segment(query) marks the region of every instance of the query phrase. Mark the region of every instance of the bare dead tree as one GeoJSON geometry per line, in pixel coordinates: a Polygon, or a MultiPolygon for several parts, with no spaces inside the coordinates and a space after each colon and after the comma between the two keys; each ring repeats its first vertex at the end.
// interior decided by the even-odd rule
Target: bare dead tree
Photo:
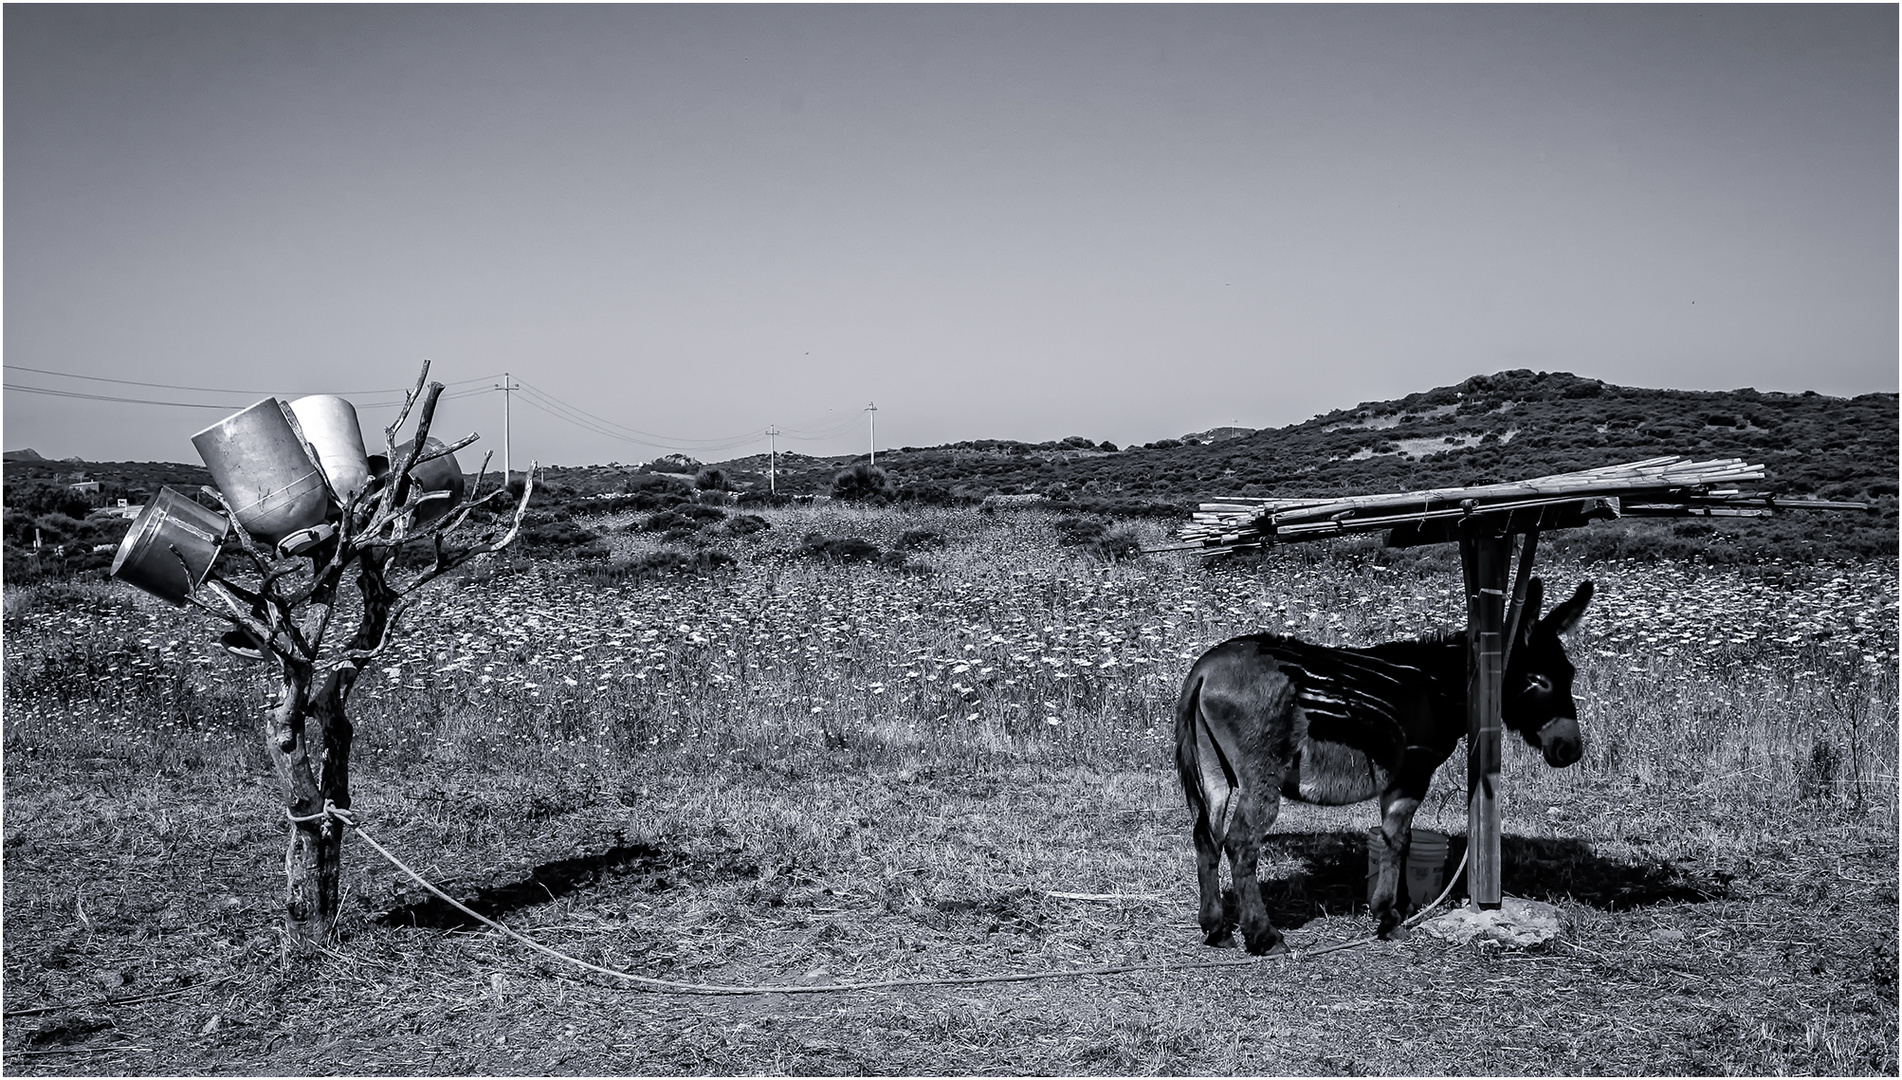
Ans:
{"type": "Polygon", "coordinates": [[[427,381],[427,360],[398,417],[385,431],[386,472],[344,502],[335,533],[308,551],[288,558],[258,544],[242,527],[219,491],[204,489],[222,505],[242,555],[237,571],[217,567],[189,599],[191,604],[236,627],[274,668],[275,695],[266,712],[263,734],[290,820],[285,920],[289,936],[299,948],[312,949],[332,935],[339,912],[343,826],[326,810],[350,808],[350,756],[354,730],[347,713],[350,694],[364,672],[387,651],[419,590],[450,570],[509,545],[518,534],[533,486],[534,467],[531,463],[519,498],[509,507],[507,486],[481,492],[488,456],[473,488],[439,511],[448,493],[424,493],[412,474],[417,467],[473,443],[475,433],[446,446],[425,447],[443,385],[427,381]],[[330,641],[341,587],[352,575],[362,603],[348,637],[330,641]],[[403,568],[398,551],[428,548],[427,564],[403,568]],[[414,411],[418,417],[414,436],[399,447],[396,435],[414,411]],[[493,505],[507,515],[477,514],[493,505]]]}

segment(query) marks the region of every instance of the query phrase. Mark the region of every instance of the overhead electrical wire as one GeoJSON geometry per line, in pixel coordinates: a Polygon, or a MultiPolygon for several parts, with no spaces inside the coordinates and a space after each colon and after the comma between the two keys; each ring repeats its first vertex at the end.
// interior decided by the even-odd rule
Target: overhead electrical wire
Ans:
{"type": "MultiPolygon", "coordinates": [[[[90,381],[155,388],[230,394],[257,394],[270,395],[282,392],[222,387],[204,387],[102,377],[8,363],[4,365],[5,369],[90,381]]],[[[338,396],[402,394],[407,393],[408,387],[384,387],[375,389],[344,391],[328,391],[338,396]]],[[[454,381],[445,386],[458,386],[500,378],[498,374],[454,381]]]]}
{"type": "MultiPolygon", "coordinates": [[[[243,410],[247,405],[224,403],[183,402],[87,393],[11,383],[6,383],[5,390],[77,399],[148,405],[234,411],[243,410]]],[[[391,401],[375,402],[352,402],[355,407],[361,409],[395,408],[403,403],[401,399],[391,401]]],[[[444,400],[469,396],[474,393],[494,392],[492,388],[484,387],[441,395],[444,400]]],[[[252,391],[239,391],[246,394],[252,391]]]]}
{"type": "Polygon", "coordinates": [[[165,401],[94,394],[7,383],[5,389],[10,392],[23,392],[70,398],[112,402],[222,410],[241,409],[245,407],[226,404],[165,401]]]}
{"type": "Polygon", "coordinates": [[[531,383],[515,377],[528,396],[542,398],[546,404],[563,412],[575,414],[588,420],[626,434],[630,441],[640,442],[645,445],[699,449],[726,449],[756,441],[765,436],[764,428],[729,436],[710,438],[692,438],[668,436],[639,429],[596,415],[560,399],[531,383]]]}
{"type": "MultiPolygon", "coordinates": [[[[769,436],[765,429],[715,438],[671,437],[634,428],[581,409],[516,376],[516,388],[525,404],[586,431],[642,447],[661,450],[724,451],[758,443],[769,436]]],[[[175,401],[90,393],[7,382],[3,388],[22,392],[75,399],[169,407],[237,411],[247,406],[237,404],[175,401]]],[[[6,363],[4,369],[103,383],[195,392],[244,395],[277,393],[272,391],[194,386],[94,376],[6,363]]],[[[815,442],[837,438],[857,426],[857,417],[849,415],[835,419],[821,418],[780,428],[774,433],[779,438],[797,442],[815,442]]],[[[452,400],[501,391],[503,387],[468,385],[502,378],[494,374],[449,382],[439,400],[452,400]]],[[[408,388],[383,389],[342,392],[337,395],[396,395],[386,400],[352,402],[359,409],[387,409],[400,407],[407,398],[408,388]]]]}

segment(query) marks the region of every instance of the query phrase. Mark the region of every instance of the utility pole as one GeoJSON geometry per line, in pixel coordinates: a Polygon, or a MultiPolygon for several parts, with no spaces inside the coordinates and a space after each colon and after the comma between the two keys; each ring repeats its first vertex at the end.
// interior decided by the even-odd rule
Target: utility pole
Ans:
{"type": "Polygon", "coordinates": [[[769,493],[776,496],[776,436],[778,432],[776,426],[769,426],[767,433],[769,437],[769,493]]]}
{"type": "Polygon", "coordinates": [[[868,416],[868,441],[870,448],[870,464],[875,465],[876,461],[876,450],[874,421],[877,407],[874,403],[869,403],[865,410],[868,416]]]}
{"type": "Polygon", "coordinates": [[[505,435],[503,488],[507,488],[510,477],[510,446],[512,439],[512,392],[520,389],[520,385],[513,382],[508,372],[505,371],[503,383],[495,387],[505,393],[505,435]]]}

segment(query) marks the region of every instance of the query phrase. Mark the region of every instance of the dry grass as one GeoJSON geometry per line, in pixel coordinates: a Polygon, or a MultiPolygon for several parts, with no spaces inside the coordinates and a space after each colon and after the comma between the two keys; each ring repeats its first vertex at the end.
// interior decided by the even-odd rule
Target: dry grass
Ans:
{"type": "MultiPolygon", "coordinates": [[[[360,843],[347,843],[347,910],[335,956],[287,962],[276,931],[284,825],[247,731],[246,669],[194,653],[189,624],[112,592],[73,604],[8,593],[5,878],[7,1009],[183,990],[166,999],[7,1018],[4,1063],[11,1073],[1533,1073],[1896,1073],[1896,870],[1894,671],[1860,655],[1893,646],[1893,624],[1847,649],[1756,642],[1652,657],[1600,618],[1579,645],[1591,757],[1555,774],[1522,747],[1507,750],[1507,891],[1558,903],[1569,927],[1561,943],[1530,953],[1452,947],[1428,937],[1250,968],[798,997],[685,998],[643,993],[553,965],[492,933],[442,928],[441,911],[360,843]],[[105,640],[130,632],[151,641],[115,654],[105,640]]],[[[728,576],[618,590],[520,591],[503,579],[463,591],[506,623],[524,596],[545,596],[539,637],[479,680],[402,676],[365,707],[356,806],[374,835],[452,891],[560,949],[639,973],[700,982],[777,983],[1016,971],[1210,957],[1193,926],[1193,865],[1164,742],[1149,732],[1190,652],[1251,620],[1342,641],[1376,637],[1445,607],[1442,573],[1371,569],[1362,552],[1212,575],[1174,562],[1103,568],[1049,544],[1046,522],[965,517],[934,524],[959,540],[928,557],[935,577],[829,570],[751,554],[728,576]],[[578,625],[610,607],[632,619],[666,609],[676,631],[659,645],[623,644],[652,669],[597,688],[589,667],[605,648],[578,625]],[[1034,644],[1093,634],[1121,622],[1133,673],[1056,678],[1051,664],[1012,664],[1034,644]],[[989,681],[946,692],[953,665],[979,622],[1008,638],[989,681]],[[718,623],[767,578],[811,636],[783,643],[777,622],[718,623]],[[1052,700],[1059,724],[1006,721],[1052,700]],[[826,604],[879,615],[828,625],[826,604]],[[1055,892],[1129,895],[1117,903],[1061,899],[1055,892]],[[978,714],[938,719],[953,696],[978,714]]],[[[1373,812],[1289,806],[1281,820],[1270,903],[1297,948],[1367,933],[1358,841],[1373,812]]],[[[419,620],[419,656],[476,656],[473,623],[451,604],[419,620]]],[[[816,523],[784,511],[770,543],[810,526],[888,544],[914,521],[848,512],[816,523]]],[[[1830,608],[1827,574],[1786,584],[1785,623],[1830,608]]],[[[1420,821],[1461,832],[1460,778],[1443,776],[1420,821]]],[[[1698,584],[1704,606],[1752,603],[1749,580],[1698,584]]],[[[1599,571],[1606,595],[1640,591],[1599,571]]]]}

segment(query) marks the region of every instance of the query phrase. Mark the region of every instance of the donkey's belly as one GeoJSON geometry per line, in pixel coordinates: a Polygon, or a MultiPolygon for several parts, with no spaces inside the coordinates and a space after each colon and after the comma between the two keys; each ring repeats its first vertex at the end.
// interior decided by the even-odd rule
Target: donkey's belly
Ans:
{"type": "Polygon", "coordinates": [[[1344,805],[1364,801],[1378,796],[1389,784],[1388,773],[1370,761],[1367,755],[1342,744],[1314,739],[1304,735],[1299,741],[1295,755],[1283,779],[1282,792],[1285,797],[1305,802],[1324,805],[1344,805]]]}

